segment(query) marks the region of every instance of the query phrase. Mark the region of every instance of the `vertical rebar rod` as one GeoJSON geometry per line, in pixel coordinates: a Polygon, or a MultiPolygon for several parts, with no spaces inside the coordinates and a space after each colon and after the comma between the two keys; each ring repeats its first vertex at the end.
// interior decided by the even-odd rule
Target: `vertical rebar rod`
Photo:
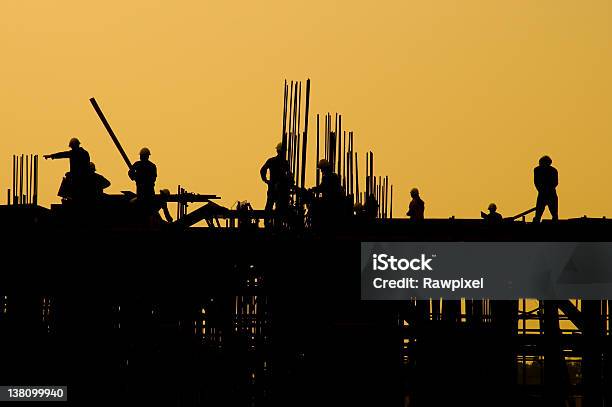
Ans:
{"type": "Polygon", "coordinates": [[[358,154],[356,153],[354,153],[355,163],[355,193],[357,197],[358,202],[361,203],[359,187],[358,165],[358,154]]]}
{"type": "Polygon", "coordinates": [[[29,191],[28,189],[30,204],[34,203],[33,202],[33,179],[34,161],[34,157],[31,153],[30,156],[30,172],[29,187],[29,191]]]}
{"type": "Polygon", "coordinates": [[[19,204],[23,204],[23,168],[24,158],[23,153],[20,157],[19,172],[19,204]]]}
{"type": "Polygon", "coordinates": [[[13,155],[13,166],[12,187],[12,202],[15,206],[16,202],[16,192],[17,180],[16,182],[17,159],[16,155],[13,155]]]}
{"type": "Polygon", "coordinates": [[[376,179],[374,173],[374,157],[373,152],[370,151],[370,176],[372,184],[371,189],[372,187],[371,191],[375,189],[375,185],[376,179]]]}
{"type": "Polygon", "coordinates": [[[24,175],[25,173],[24,180],[24,200],[23,204],[27,204],[28,202],[28,175],[29,157],[26,153],[25,157],[24,168],[24,175]]]}
{"type": "Polygon", "coordinates": [[[365,159],[365,195],[367,199],[367,197],[369,193],[369,153],[366,152],[365,159]]]}
{"type": "Polygon", "coordinates": [[[289,95],[289,106],[288,127],[287,131],[288,135],[287,138],[288,138],[287,142],[288,144],[286,147],[286,158],[290,165],[290,161],[291,139],[292,124],[293,110],[293,81],[291,81],[289,95]]]}
{"type": "Polygon", "coordinates": [[[379,201],[380,202],[379,209],[379,217],[381,218],[383,217],[383,213],[384,205],[383,196],[382,191],[383,193],[383,188],[381,176],[379,176],[378,179],[378,186],[377,184],[379,201]]]}
{"type": "Polygon", "coordinates": [[[329,142],[329,146],[328,150],[329,156],[329,162],[332,166],[333,164],[333,157],[334,153],[333,148],[333,138],[332,121],[331,114],[330,113],[328,119],[329,123],[328,128],[329,135],[328,133],[329,142]]]}
{"type": "Polygon", "coordinates": [[[342,163],[344,159],[342,151],[342,131],[341,127],[342,117],[339,113],[338,115],[337,131],[338,143],[338,174],[341,178],[340,179],[342,180],[342,163]]]}
{"type": "Polygon", "coordinates": [[[389,210],[389,204],[388,200],[389,196],[388,194],[389,190],[388,176],[386,176],[385,179],[385,218],[389,217],[388,216],[389,210]]]}
{"type": "Polygon", "coordinates": [[[353,134],[352,130],[349,134],[349,160],[350,164],[349,175],[349,194],[353,196],[353,200],[354,198],[354,169],[353,148],[353,134]]]}
{"type": "Polygon", "coordinates": [[[344,160],[345,164],[344,166],[345,170],[345,187],[344,185],[345,193],[346,195],[350,195],[350,186],[349,182],[350,178],[349,174],[348,165],[349,164],[351,159],[350,153],[348,150],[345,154],[344,160]]]}
{"type": "Polygon", "coordinates": [[[302,93],[302,83],[300,80],[299,84],[298,103],[298,110],[297,108],[298,116],[297,120],[296,143],[296,162],[295,177],[294,175],[295,181],[295,185],[299,187],[300,174],[301,170],[300,169],[300,158],[301,136],[301,115],[302,93]]]}
{"type": "Polygon", "coordinates": [[[324,131],[324,159],[328,160],[328,128],[327,115],[325,116],[324,131]]]}
{"type": "Polygon", "coordinates": [[[345,191],[345,194],[348,194],[346,176],[347,178],[347,169],[346,162],[347,164],[346,145],[346,131],[343,131],[342,138],[342,184],[345,191]]]}
{"type": "Polygon", "coordinates": [[[305,106],[304,123],[303,145],[302,150],[302,159],[301,180],[300,184],[301,188],[305,188],[306,167],[308,131],[309,113],[310,86],[310,79],[307,79],[306,84],[305,106]]]}
{"type": "Polygon", "coordinates": [[[316,152],[316,162],[315,166],[316,178],[316,186],[319,186],[320,174],[319,167],[318,169],[318,164],[320,160],[320,117],[318,113],[317,116],[317,131],[316,152]]]}
{"type": "MultiPolygon", "coordinates": [[[[177,202],[177,220],[181,219],[180,218],[180,208],[181,204],[180,203],[180,199],[178,199],[177,202]]],[[[180,183],[177,188],[177,198],[180,194],[180,183]]]]}
{"type": "Polygon", "coordinates": [[[297,80],[294,84],[294,90],[293,113],[293,121],[292,132],[293,136],[292,141],[292,172],[293,178],[295,181],[295,151],[296,147],[295,142],[297,130],[298,106],[298,83],[297,80]]]}
{"type": "Polygon", "coordinates": [[[330,131],[330,150],[329,148],[330,154],[330,163],[332,171],[336,170],[335,169],[335,164],[336,160],[335,159],[336,139],[336,135],[334,131],[330,131]]]}
{"type": "Polygon", "coordinates": [[[384,182],[384,178],[383,178],[380,183],[379,186],[379,191],[380,189],[379,195],[380,193],[381,207],[380,211],[381,213],[381,218],[383,218],[384,220],[385,214],[385,209],[384,182]]]}
{"type": "Polygon", "coordinates": [[[38,164],[39,160],[39,156],[35,154],[35,179],[34,198],[34,203],[36,206],[38,202],[38,198],[39,174],[39,166],[38,164]]]}
{"type": "Polygon", "coordinates": [[[287,137],[286,129],[287,121],[287,99],[288,93],[287,80],[285,80],[284,87],[283,108],[282,127],[281,144],[282,142],[283,155],[286,159],[287,137]]]}

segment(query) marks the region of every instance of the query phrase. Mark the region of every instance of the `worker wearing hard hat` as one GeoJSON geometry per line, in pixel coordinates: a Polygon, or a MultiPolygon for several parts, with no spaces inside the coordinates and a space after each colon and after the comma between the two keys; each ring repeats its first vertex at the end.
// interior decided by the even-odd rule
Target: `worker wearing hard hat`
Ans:
{"type": "Polygon", "coordinates": [[[269,213],[273,208],[278,212],[285,213],[288,208],[289,200],[289,195],[293,177],[290,171],[289,165],[284,155],[283,143],[278,143],[276,147],[276,156],[269,158],[260,169],[260,174],[261,178],[268,186],[265,210],[269,213]]]}
{"type": "Polygon", "coordinates": [[[80,146],[80,141],[76,138],[72,138],[69,142],[70,150],[42,156],[46,159],[55,159],[68,158],[70,162],[70,172],[74,175],[78,175],[87,174],[89,171],[89,167],[90,157],[88,152],[84,148],[80,146]]]}
{"type": "Polygon", "coordinates": [[[319,186],[312,188],[311,191],[317,193],[321,193],[322,198],[326,200],[331,200],[335,201],[342,197],[344,193],[339,176],[333,171],[333,167],[329,161],[325,159],[321,159],[317,165],[322,174],[321,182],[319,186]]]}
{"type": "Polygon", "coordinates": [[[155,183],[157,176],[157,170],[156,165],[149,160],[151,154],[148,148],[145,147],[140,150],[140,160],[133,164],[128,173],[129,177],[136,182],[137,196],[138,200],[143,201],[151,201],[155,195],[155,183]]]}
{"type": "Polygon", "coordinates": [[[539,223],[547,205],[554,221],[558,220],[558,197],[556,192],[556,188],[558,185],[558,172],[552,165],[552,159],[548,156],[544,156],[540,158],[538,166],[534,168],[534,184],[538,192],[536,203],[536,212],[533,221],[535,223],[539,223]]]}
{"type": "Polygon", "coordinates": [[[76,138],[72,138],[69,142],[70,150],[42,156],[46,159],[56,159],[69,158],[70,169],[63,180],[58,195],[65,199],[76,199],[78,200],[86,195],[86,186],[90,169],[90,158],[89,154],[84,148],[80,146],[80,141],[76,138]]]}
{"type": "Polygon", "coordinates": [[[425,205],[424,201],[421,199],[419,191],[417,188],[412,188],[410,192],[412,199],[409,205],[409,209],[407,215],[413,220],[420,220],[424,219],[424,215],[425,205]]]}
{"type": "Polygon", "coordinates": [[[495,203],[491,203],[490,205],[489,203],[488,209],[489,213],[487,213],[481,212],[481,216],[485,221],[494,223],[501,222],[503,218],[501,214],[497,212],[497,206],[495,203]]]}

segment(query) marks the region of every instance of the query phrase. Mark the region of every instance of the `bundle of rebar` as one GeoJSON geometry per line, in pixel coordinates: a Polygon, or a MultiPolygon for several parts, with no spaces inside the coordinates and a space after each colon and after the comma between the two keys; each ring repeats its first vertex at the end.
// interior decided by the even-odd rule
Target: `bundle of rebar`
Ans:
{"type": "MultiPolygon", "coordinates": [[[[365,191],[360,191],[358,155],[354,148],[355,132],[342,130],[342,115],[338,113],[332,114],[328,113],[324,115],[323,135],[324,139],[323,156],[338,175],[345,194],[354,204],[365,204],[368,199],[376,201],[378,210],[376,214],[377,218],[392,218],[393,186],[389,184],[388,176],[378,176],[378,180],[374,173],[374,155],[372,151],[367,152],[365,158],[365,191]]],[[[317,163],[320,159],[320,115],[317,113],[317,163]]],[[[320,184],[321,177],[320,171],[317,167],[316,180],[316,185],[320,184]]]]}
{"type": "Polygon", "coordinates": [[[13,155],[12,170],[12,189],[7,189],[7,205],[37,205],[38,197],[38,155],[28,154],[13,155]]]}
{"type": "MultiPolygon", "coordinates": [[[[326,159],[330,166],[339,176],[344,193],[353,204],[359,203],[364,204],[367,198],[375,199],[377,203],[377,218],[392,218],[393,186],[389,184],[388,176],[378,176],[378,183],[374,171],[374,156],[371,151],[366,154],[365,191],[360,191],[358,163],[358,155],[354,148],[354,132],[343,130],[342,125],[342,115],[338,113],[332,114],[328,112],[323,117],[324,122],[321,127],[321,115],[317,113],[316,168],[315,180],[317,187],[321,181],[321,172],[317,165],[321,158],[326,159]],[[321,141],[321,130],[323,130],[323,136],[321,141]]],[[[310,102],[310,78],[306,83],[304,108],[302,104],[302,81],[285,81],[284,88],[282,125],[282,149],[292,175],[293,184],[300,189],[304,190],[307,159],[308,125],[310,102]],[[302,113],[304,118],[304,128],[302,132],[302,113]]],[[[293,192],[291,201],[300,207],[299,194],[293,192]]]]}
{"type": "MultiPolygon", "coordinates": [[[[308,137],[308,124],[310,101],[310,79],[307,79],[305,90],[305,100],[304,107],[302,107],[302,81],[292,81],[289,83],[285,79],[284,90],[283,113],[282,144],[282,148],[289,165],[292,176],[293,185],[303,189],[305,185],[307,145],[308,137]],[[302,113],[302,109],[304,112],[304,130],[301,129],[302,113]]],[[[295,203],[298,201],[299,194],[292,194],[295,203]]]]}

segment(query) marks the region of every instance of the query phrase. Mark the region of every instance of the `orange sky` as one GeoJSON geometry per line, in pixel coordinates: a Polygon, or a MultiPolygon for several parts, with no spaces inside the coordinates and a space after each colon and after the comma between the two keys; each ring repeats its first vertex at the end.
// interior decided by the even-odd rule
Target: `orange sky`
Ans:
{"type": "MultiPolygon", "coordinates": [[[[405,214],[410,187],[418,186],[426,203],[426,217],[477,217],[490,201],[496,201],[502,214],[511,215],[533,206],[532,168],[543,153],[551,155],[560,173],[560,217],[611,215],[612,133],[612,3],[606,0],[562,1],[516,1],[464,0],[360,2],[327,0],[242,2],[113,0],[97,3],[79,0],[5,0],[0,6],[0,169],[0,189],[10,188],[11,153],[48,153],[66,149],[69,137],[78,136],[101,172],[112,181],[111,192],[132,188],[125,165],[87,100],[95,96],[131,158],[136,159],[139,147],[148,146],[159,169],[158,187],[174,190],[179,183],[191,191],[220,194],[226,206],[244,198],[261,208],[265,199],[265,188],[257,172],[280,138],[283,80],[312,78],[311,125],[317,112],[342,112],[344,128],[354,131],[360,160],[368,147],[375,152],[378,171],[389,175],[396,191],[394,214],[405,214]]],[[[40,167],[41,203],[57,202],[55,194],[68,162],[46,161],[40,167]]],[[[309,165],[314,165],[314,148],[309,165]]]]}

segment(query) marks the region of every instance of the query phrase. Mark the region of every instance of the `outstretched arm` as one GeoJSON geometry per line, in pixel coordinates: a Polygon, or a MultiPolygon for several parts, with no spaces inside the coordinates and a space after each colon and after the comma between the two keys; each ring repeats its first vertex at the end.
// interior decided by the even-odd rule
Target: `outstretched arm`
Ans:
{"type": "Polygon", "coordinates": [[[69,150],[67,151],[65,151],[52,154],[44,155],[43,157],[46,159],[52,159],[69,158],[71,154],[71,151],[69,150]]]}

